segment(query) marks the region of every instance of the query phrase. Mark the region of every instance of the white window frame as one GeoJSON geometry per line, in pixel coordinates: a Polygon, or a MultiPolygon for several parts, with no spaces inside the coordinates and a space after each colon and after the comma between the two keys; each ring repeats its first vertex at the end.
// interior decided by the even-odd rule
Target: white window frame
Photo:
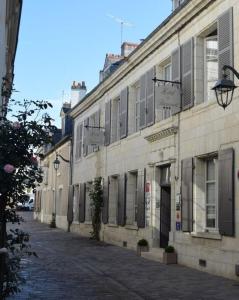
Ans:
{"type": "MultiPolygon", "coordinates": [[[[208,90],[208,80],[207,63],[207,41],[211,40],[209,39],[217,38],[217,42],[219,42],[218,37],[218,33],[217,35],[209,36],[205,37],[204,40],[204,102],[207,102],[211,100],[216,100],[214,99],[209,99],[208,90]]],[[[218,55],[217,57],[217,63],[218,61],[218,55]]]]}
{"type": "Polygon", "coordinates": [[[140,129],[140,85],[136,85],[135,88],[135,132],[138,132],[140,129]]]}
{"type": "Polygon", "coordinates": [[[211,157],[205,160],[205,202],[205,227],[206,231],[214,232],[218,232],[218,178],[218,158],[216,157],[211,157]],[[207,203],[207,185],[214,183],[215,185],[215,205],[214,203],[215,209],[215,227],[207,227],[207,207],[209,206],[213,206],[213,204],[207,203]],[[215,174],[214,180],[208,180],[207,176],[208,172],[208,163],[210,160],[214,160],[215,162],[215,174]]]}

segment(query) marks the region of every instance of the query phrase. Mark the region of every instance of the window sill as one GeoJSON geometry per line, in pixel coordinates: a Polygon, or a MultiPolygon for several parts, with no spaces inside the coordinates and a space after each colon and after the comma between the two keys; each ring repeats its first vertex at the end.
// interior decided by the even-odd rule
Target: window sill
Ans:
{"type": "Polygon", "coordinates": [[[196,232],[198,233],[194,232],[196,233],[191,233],[191,236],[194,238],[202,238],[209,239],[218,240],[222,240],[222,236],[218,233],[206,232],[196,232]]]}
{"type": "Polygon", "coordinates": [[[108,227],[118,228],[118,225],[116,224],[107,224],[108,227]]]}
{"type": "Polygon", "coordinates": [[[87,225],[92,225],[92,222],[90,221],[85,221],[84,224],[87,225]]]}
{"type": "Polygon", "coordinates": [[[118,140],[114,142],[108,146],[109,151],[110,150],[115,147],[120,145],[121,141],[122,140],[118,140]]]}
{"type": "Polygon", "coordinates": [[[129,135],[128,135],[126,139],[127,141],[135,138],[141,135],[141,131],[139,129],[139,131],[132,133],[129,135]]]}
{"type": "Polygon", "coordinates": [[[137,225],[127,224],[125,225],[125,229],[130,230],[134,230],[138,231],[138,226],[137,225]]]}

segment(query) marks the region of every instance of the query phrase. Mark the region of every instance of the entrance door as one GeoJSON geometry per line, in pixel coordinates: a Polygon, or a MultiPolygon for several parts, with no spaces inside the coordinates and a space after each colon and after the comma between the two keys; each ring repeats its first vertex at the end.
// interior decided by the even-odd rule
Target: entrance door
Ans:
{"type": "Polygon", "coordinates": [[[171,220],[171,187],[169,186],[161,186],[161,190],[160,213],[160,247],[162,248],[166,248],[164,247],[168,246],[169,236],[171,220]]]}

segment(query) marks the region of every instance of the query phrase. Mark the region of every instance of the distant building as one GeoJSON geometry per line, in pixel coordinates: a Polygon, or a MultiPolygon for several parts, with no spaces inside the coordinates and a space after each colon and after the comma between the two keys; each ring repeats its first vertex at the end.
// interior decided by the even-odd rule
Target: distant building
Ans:
{"type": "Polygon", "coordinates": [[[5,108],[11,95],[12,88],[14,76],[14,65],[15,59],[18,40],[19,30],[21,15],[22,4],[22,0],[0,0],[0,85],[1,89],[0,96],[0,115],[5,113],[5,108]]]}

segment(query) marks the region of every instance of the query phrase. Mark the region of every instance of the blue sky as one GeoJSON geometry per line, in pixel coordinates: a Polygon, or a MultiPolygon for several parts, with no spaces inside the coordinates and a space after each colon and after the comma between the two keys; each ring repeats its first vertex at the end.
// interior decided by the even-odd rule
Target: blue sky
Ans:
{"type": "Polygon", "coordinates": [[[62,104],[63,94],[66,101],[69,97],[71,82],[85,80],[88,92],[98,84],[99,71],[103,66],[106,53],[120,54],[120,23],[108,15],[120,18],[132,24],[134,26],[124,26],[123,33],[123,41],[133,42],[137,43],[148,36],[171,12],[172,7],[171,0],[149,0],[145,1],[131,0],[114,1],[110,0],[90,0],[86,1],[80,0],[24,0],[22,14],[19,40],[15,65],[15,89],[21,91],[12,95],[19,100],[24,98],[31,99],[42,99],[49,100],[55,106],[51,113],[58,126],[60,122],[59,112],[62,104]]]}

